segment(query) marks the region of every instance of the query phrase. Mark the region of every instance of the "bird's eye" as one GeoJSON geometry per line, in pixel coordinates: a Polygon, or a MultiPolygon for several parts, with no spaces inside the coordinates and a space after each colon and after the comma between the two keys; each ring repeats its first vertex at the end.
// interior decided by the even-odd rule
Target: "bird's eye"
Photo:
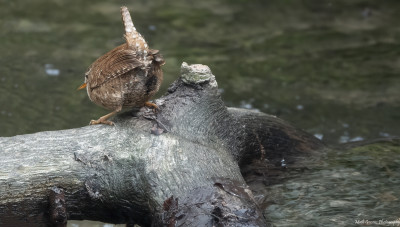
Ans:
{"type": "Polygon", "coordinates": [[[89,79],[88,78],[89,73],[90,75],[91,67],[89,67],[85,74],[85,79],[89,79]]]}

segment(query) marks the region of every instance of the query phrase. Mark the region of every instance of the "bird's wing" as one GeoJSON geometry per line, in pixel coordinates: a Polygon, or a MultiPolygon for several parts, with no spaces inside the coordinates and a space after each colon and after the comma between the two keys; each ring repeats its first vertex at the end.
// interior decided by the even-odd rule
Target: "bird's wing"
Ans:
{"type": "Polygon", "coordinates": [[[122,47],[121,45],[95,61],[91,66],[87,74],[89,83],[91,89],[94,89],[109,81],[118,77],[138,67],[143,67],[143,63],[138,59],[134,50],[127,49],[122,47]]]}

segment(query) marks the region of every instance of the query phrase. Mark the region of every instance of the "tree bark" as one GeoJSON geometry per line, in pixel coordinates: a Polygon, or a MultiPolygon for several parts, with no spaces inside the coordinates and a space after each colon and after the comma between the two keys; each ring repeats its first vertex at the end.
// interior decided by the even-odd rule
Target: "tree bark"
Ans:
{"type": "Polygon", "coordinates": [[[137,223],[144,226],[264,226],[268,224],[255,203],[242,175],[240,169],[255,159],[267,159],[271,162],[289,164],[323,147],[319,140],[281,120],[276,117],[253,111],[233,108],[226,108],[219,95],[216,80],[207,66],[199,65],[189,66],[183,62],[181,77],[171,85],[166,95],[155,102],[161,108],[156,114],[144,107],[134,116],[129,112],[118,115],[114,120],[116,126],[98,125],[59,131],[43,132],[0,139],[0,226],[64,226],[66,219],[80,220],[84,219],[115,223],[137,223]]]}

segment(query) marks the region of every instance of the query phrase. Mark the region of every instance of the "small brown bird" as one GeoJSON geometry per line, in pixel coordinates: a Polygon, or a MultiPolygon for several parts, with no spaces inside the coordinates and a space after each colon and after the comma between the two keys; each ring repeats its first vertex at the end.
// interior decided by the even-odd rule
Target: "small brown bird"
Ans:
{"type": "Polygon", "coordinates": [[[145,39],[136,31],[127,7],[123,6],[121,9],[122,18],[125,28],[125,38],[126,42],[110,51],[99,58],[91,65],[85,75],[85,82],[77,89],[87,88],[87,92],[90,100],[96,104],[113,112],[101,117],[97,120],[91,120],[89,125],[96,124],[104,124],[113,125],[113,122],[106,120],[126,107],[141,107],[146,106],[158,108],[155,104],[148,102],[151,97],[158,91],[163,78],[163,74],[161,67],[165,62],[158,50],[149,49],[145,39]]]}

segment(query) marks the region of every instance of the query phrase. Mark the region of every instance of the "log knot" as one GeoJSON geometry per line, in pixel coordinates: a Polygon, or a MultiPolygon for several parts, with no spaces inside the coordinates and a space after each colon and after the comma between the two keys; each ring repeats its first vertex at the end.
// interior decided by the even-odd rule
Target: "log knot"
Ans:
{"type": "Polygon", "coordinates": [[[212,87],[216,87],[218,86],[214,76],[208,66],[200,64],[195,64],[189,65],[185,62],[183,62],[181,66],[181,78],[184,83],[194,85],[201,84],[207,82],[209,82],[212,87]]]}
{"type": "Polygon", "coordinates": [[[60,227],[64,227],[66,226],[68,217],[66,207],[64,190],[62,188],[54,187],[50,189],[49,203],[50,202],[50,220],[54,226],[60,227]]]}

